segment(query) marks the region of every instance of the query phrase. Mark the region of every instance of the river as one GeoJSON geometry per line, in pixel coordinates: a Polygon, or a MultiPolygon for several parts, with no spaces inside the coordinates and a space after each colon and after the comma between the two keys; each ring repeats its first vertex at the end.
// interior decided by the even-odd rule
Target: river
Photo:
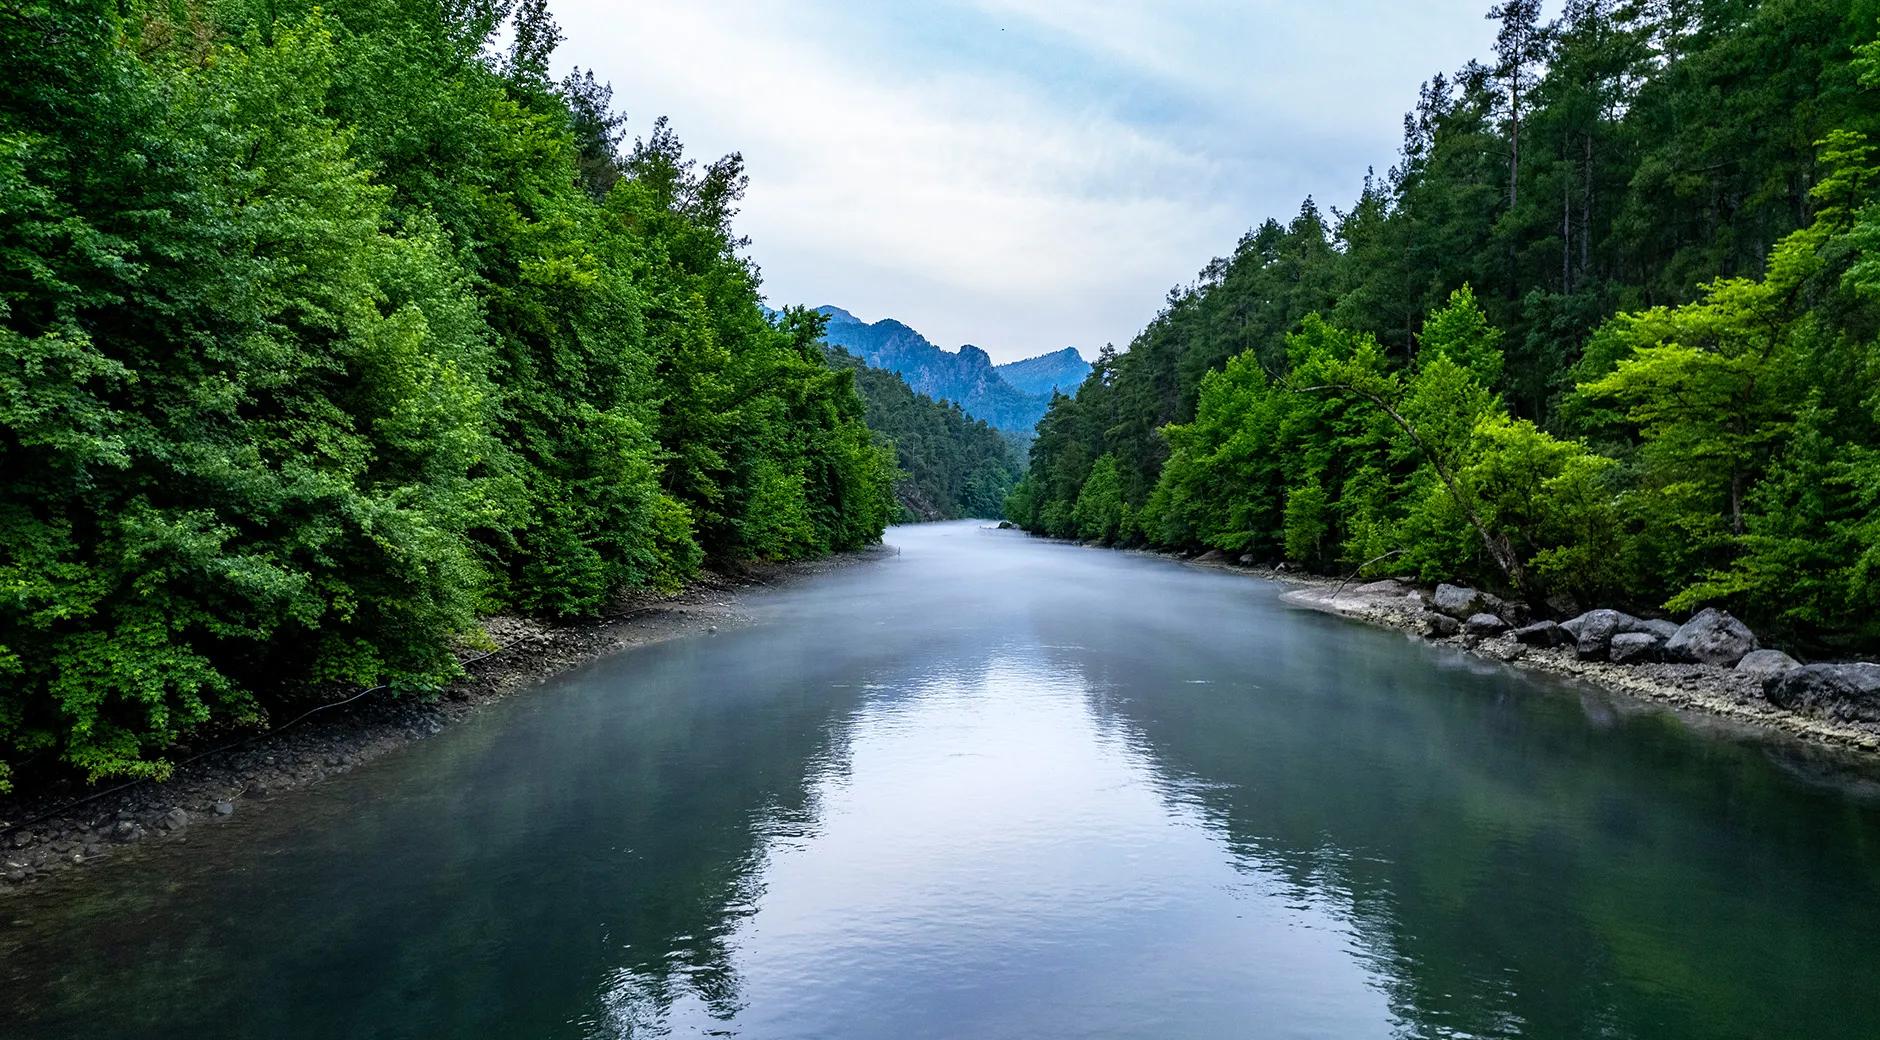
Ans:
{"type": "Polygon", "coordinates": [[[8,1037],[347,1038],[493,1037],[1002,1038],[1455,1037],[1880,1037],[1880,794],[1847,763],[1278,603],[1279,586],[1242,576],[954,522],[890,530],[897,554],[754,595],[753,624],[596,660],[403,752],[192,834],[188,844],[147,847],[0,904],[0,1034],[8,1037]]]}

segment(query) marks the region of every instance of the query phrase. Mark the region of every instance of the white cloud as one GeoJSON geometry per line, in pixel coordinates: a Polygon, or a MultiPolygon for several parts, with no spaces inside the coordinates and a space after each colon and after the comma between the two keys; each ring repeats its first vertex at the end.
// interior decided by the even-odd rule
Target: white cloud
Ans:
{"type": "Polygon", "coordinates": [[[741,221],[773,302],[837,303],[865,317],[897,316],[944,345],[975,341],[1004,361],[1073,343],[1091,353],[1107,339],[1123,344],[1152,316],[1166,289],[1230,247],[1239,231],[1268,215],[1286,216],[1308,190],[1336,200],[1354,192],[1365,162],[1389,162],[1397,117],[1425,70],[1404,72],[1387,110],[1364,98],[1363,134],[1339,124],[1340,75],[1369,83],[1387,75],[1359,64],[1320,81],[1300,74],[1315,56],[1293,54],[1284,73],[1254,71],[1238,57],[1294,46],[1312,22],[1257,10],[1235,14],[1188,0],[1173,6],[1054,0],[975,0],[963,7],[908,9],[701,0],[635,3],[623,15],[607,3],[562,1],[553,8],[568,37],[559,60],[596,70],[640,130],[665,113],[695,155],[743,151],[752,178],[741,221]],[[1260,48],[1245,45],[1259,18],[1273,18],[1260,48]]]}

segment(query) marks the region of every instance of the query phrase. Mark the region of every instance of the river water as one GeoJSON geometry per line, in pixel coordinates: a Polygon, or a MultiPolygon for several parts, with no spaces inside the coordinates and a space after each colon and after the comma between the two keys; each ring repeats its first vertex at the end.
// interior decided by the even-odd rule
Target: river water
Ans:
{"type": "Polygon", "coordinates": [[[1279,603],[1277,586],[1240,576],[957,523],[892,529],[896,554],[755,596],[755,624],[601,659],[374,765],[191,834],[188,847],[154,846],[0,904],[0,1034],[9,1037],[479,1037],[1016,1038],[1461,1037],[1880,1037],[1880,794],[1844,764],[1279,603]]]}

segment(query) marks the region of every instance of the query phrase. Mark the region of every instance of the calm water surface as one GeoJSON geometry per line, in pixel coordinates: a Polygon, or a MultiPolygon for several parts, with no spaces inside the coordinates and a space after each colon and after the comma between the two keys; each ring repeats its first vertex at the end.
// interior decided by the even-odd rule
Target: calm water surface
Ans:
{"type": "Polygon", "coordinates": [[[0,905],[0,1034],[9,1037],[476,1037],[1018,1038],[1459,1037],[1880,1037],[1880,806],[1872,785],[1832,763],[1366,628],[1279,605],[1276,586],[1159,560],[1032,540],[967,522],[890,531],[900,554],[759,596],[754,625],[601,660],[377,765],[193,832],[188,849],[152,847],[0,905]]]}

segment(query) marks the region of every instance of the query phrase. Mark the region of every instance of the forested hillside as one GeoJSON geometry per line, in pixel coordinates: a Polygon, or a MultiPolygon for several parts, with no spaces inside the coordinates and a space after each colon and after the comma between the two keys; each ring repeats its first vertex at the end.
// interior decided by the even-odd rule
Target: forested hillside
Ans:
{"type": "Polygon", "coordinates": [[[1872,0],[1697,0],[1669,5],[1570,0],[1559,19],[1543,24],[1537,0],[1499,4],[1495,54],[1426,83],[1407,118],[1400,160],[1343,211],[1306,202],[1288,223],[1267,220],[1179,289],[1124,353],[1106,352],[1073,400],[1060,400],[1040,424],[1028,473],[1007,510],[1030,529],[1113,542],[1228,550],[1334,568],[1486,581],[1558,610],[1597,601],[1651,610],[1722,604],[1776,637],[1814,648],[1880,645],[1880,182],[1873,136],[1880,127],[1880,4],[1872,0]]]}
{"type": "Polygon", "coordinates": [[[983,421],[967,415],[957,403],[937,401],[914,392],[898,374],[866,365],[837,347],[829,351],[833,366],[853,371],[865,406],[865,420],[870,429],[892,441],[901,473],[893,488],[902,521],[1001,517],[1005,497],[1021,476],[1018,455],[1006,437],[983,421]]]}
{"type": "Polygon", "coordinates": [[[354,685],[430,690],[459,672],[453,646],[478,637],[480,615],[509,610],[557,618],[597,614],[621,588],[677,586],[709,562],[802,557],[874,541],[891,515],[892,454],[866,430],[851,373],[826,365],[815,318],[799,311],[767,319],[732,221],[746,178],[737,155],[698,165],[661,122],[628,147],[608,90],[589,74],[551,82],[547,61],[559,35],[539,0],[460,4],[418,0],[181,4],[110,0],[23,0],[0,14],[0,456],[0,787],[12,768],[61,762],[92,776],[163,774],[165,748],[208,725],[256,721],[299,691],[354,685]]]}

